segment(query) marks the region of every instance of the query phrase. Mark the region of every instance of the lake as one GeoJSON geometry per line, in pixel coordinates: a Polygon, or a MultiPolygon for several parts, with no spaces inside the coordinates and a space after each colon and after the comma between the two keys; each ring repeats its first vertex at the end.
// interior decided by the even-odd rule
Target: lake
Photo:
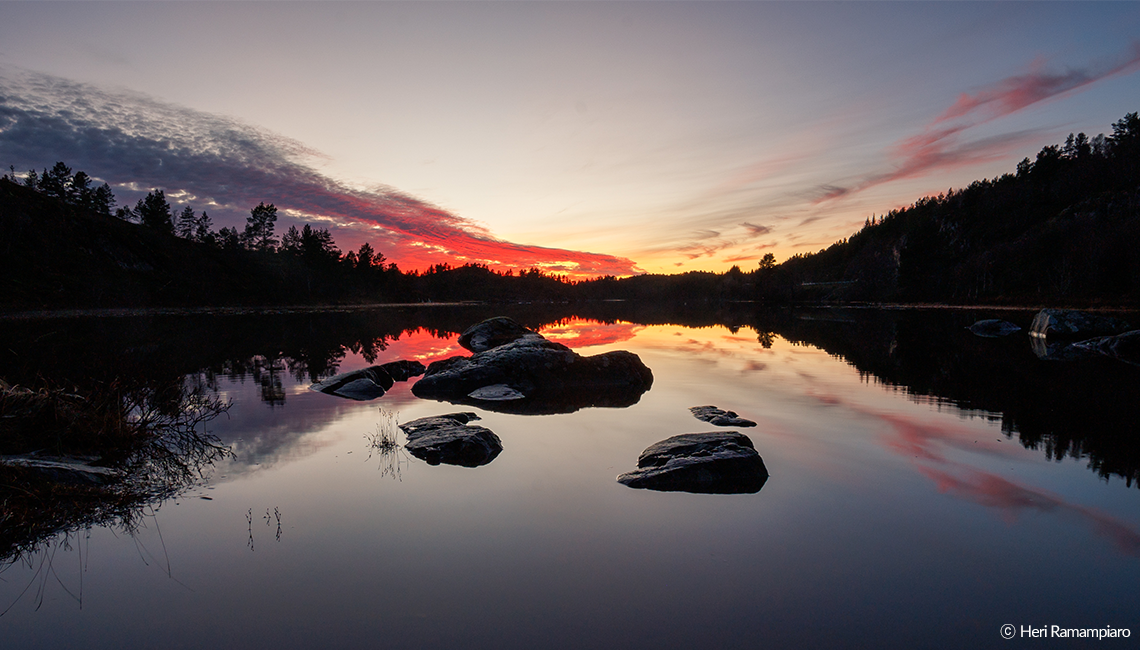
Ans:
{"type": "Polygon", "coordinates": [[[0,578],[0,636],[9,648],[386,648],[777,647],[836,648],[1136,647],[1134,639],[1003,639],[1001,626],[1122,629],[1140,636],[1140,368],[1104,357],[1065,361],[1038,358],[1024,330],[1003,338],[977,338],[964,328],[979,318],[1002,317],[1027,329],[1032,311],[823,309],[765,310],[752,306],[606,304],[587,306],[428,307],[309,313],[166,315],[3,319],[0,376],[12,383],[49,379],[59,385],[80,385],[126,375],[202,386],[234,405],[205,427],[234,451],[177,496],[141,507],[134,526],[83,524],[6,556],[0,578]],[[521,415],[418,399],[404,381],[373,401],[353,401],[309,390],[310,383],[337,373],[395,360],[435,361],[463,353],[456,335],[469,325],[501,312],[586,355],[619,349],[636,353],[653,372],[653,387],[627,408],[589,408],[547,415],[521,415]],[[687,409],[714,404],[758,423],[746,429],[771,476],[752,494],[699,494],[631,489],[615,481],[649,445],[674,435],[717,430],[687,409]],[[401,450],[373,444],[392,422],[470,410],[502,440],[503,452],[483,467],[430,465],[401,450]]]}

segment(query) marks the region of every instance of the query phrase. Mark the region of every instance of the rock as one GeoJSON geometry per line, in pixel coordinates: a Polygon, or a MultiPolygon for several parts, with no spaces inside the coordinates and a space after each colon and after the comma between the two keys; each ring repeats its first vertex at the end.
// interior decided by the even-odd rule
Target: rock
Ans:
{"type": "Polygon", "coordinates": [[[405,381],[410,378],[422,375],[426,369],[424,365],[418,361],[399,360],[379,365],[379,367],[384,369],[394,381],[405,381]]]}
{"type": "Polygon", "coordinates": [[[674,436],[650,446],[639,457],[637,470],[620,475],[617,480],[628,487],[663,491],[676,491],[723,494],[759,492],[770,475],[749,437],[734,431],[718,431],[707,433],[685,434],[674,436]]]}
{"type": "Polygon", "coordinates": [[[1134,330],[1123,334],[1095,338],[1073,344],[1069,347],[1105,355],[1133,365],[1140,365],[1140,330],[1134,330]]]}
{"type": "Polygon", "coordinates": [[[713,406],[696,406],[689,409],[697,419],[719,426],[755,427],[756,423],[752,421],[739,417],[736,412],[723,410],[713,406]]]}
{"type": "Polygon", "coordinates": [[[62,484],[99,486],[114,482],[123,476],[120,471],[106,467],[92,465],[84,459],[59,457],[45,458],[28,455],[26,456],[0,456],[0,465],[23,468],[29,474],[36,475],[43,479],[62,484]]]}
{"type": "Polygon", "coordinates": [[[309,386],[311,390],[359,401],[365,401],[375,399],[382,396],[394,383],[390,374],[381,366],[373,366],[363,369],[339,374],[309,386]]]}
{"type": "Polygon", "coordinates": [[[423,364],[417,361],[398,360],[380,365],[336,375],[310,386],[310,390],[316,391],[360,401],[372,400],[382,396],[394,385],[394,381],[405,381],[410,378],[423,374],[425,370],[423,364]]]}
{"type": "Polygon", "coordinates": [[[1119,319],[1076,310],[1043,309],[1035,317],[1030,329],[1030,335],[1038,337],[1058,336],[1072,339],[1087,337],[1113,335],[1127,331],[1130,325],[1119,319]]]}
{"type": "Polygon", "coordinates": [[[479,419],[477,415],[465,412],[422,418],[398,425],[408,439],[405,448],[409,453],[432,465],[447,464],[468,467],[476,467],[488,464],[503,450],[500,439],[489,429],[466,423],[479,419]]]}
{"type": "Polygon", "coordinates": [[[497,384],[477,389],[469,394],[468,397],[476,400],[485,401],[506,401],[520,399],[525,399],[525,395],[505,384],[497,384]]]}
{"type": "Polygon", "coordinates": [[[521,338],[535,338],[542,339],[541,335],[527,328],[507,317],[494,317],[471,326],[460,335],[458,342],[461,346],[476,353],[486,351],[517,340],[521,338]]]}
{"type": "Polygon", "coordinates": [[[985,319],[976,322],[968,328],[973,334],[981,337],[994,338],[1006,336],[1021,329],[1020,327],[1010,322],[998,319],[985,319]]]}
{"type": "MultiPolygon", "coordinates": [[[[624,407],[635,403],[652,384],[652,373],[635,354],[625,351],[614,351],[585,358],[564,346],[532,332],[466,357],[453,357],[430,364],[424,375],[412,388],[412,393],[421,398],[476,405],[490,410],[526,414],[569,413],[588,406],[624,407]]],[[[479,325],[495,321],[503,328],[502,322],[510,319],[492,319],[479,325]]]]}

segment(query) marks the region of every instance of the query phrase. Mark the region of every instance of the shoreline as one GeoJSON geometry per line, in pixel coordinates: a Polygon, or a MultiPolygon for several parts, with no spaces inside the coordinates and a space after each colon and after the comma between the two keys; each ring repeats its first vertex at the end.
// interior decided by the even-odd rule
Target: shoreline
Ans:
{"type": "MultiPolygon", "coordinates": [[[[435,302],[373,303],[344,305],[231,306],[161,307],[69,308],[7,311],[0,307],[0,321],[43,320],[78,318],[127,318],[153,316],[219,316],[284,315],[314,313],[343,313],[404,308],[479,307],[500,303],[478,300],[435,302]]],[[[787,303],[774,304],[763,301],[728,300],[723,302],[738,305],[760,305],[775,308],[816,309],[847,309],[893,311],[922,310],[977,310],[1011,312],[1031,312],[1049,308],[1100,313],[1139,313],[1140,309],[1134,306],[1093,306],[1007,305],[928,303],[787,303]]],[[[622,302],[637,303],[636,299],[599,300],[598,302],[622,302]]],[[[519,305],[532,304],[528,302],[513,302],[501,304],[519,305]]]]}

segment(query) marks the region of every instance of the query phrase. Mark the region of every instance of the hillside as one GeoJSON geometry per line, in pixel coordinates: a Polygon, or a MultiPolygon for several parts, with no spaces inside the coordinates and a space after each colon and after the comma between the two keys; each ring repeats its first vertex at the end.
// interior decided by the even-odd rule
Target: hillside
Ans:
{"type": "Polygon", "coordinates": [[[1034,161],[1022,160],[1015,173],[973,183],[966,188],[919,200],[911,206],[868,221],[862,231],[815,254],[793,257],[757,283],[760,295],[800,299],[942,302],[1034,303],[1044,301],[1075,303],[1135,303],[1140,296],[1140,118],[1133,112],[1113,125],[1113,135],[1089,139],[1083,134],[1071,135],[1065,144],[1043,147],[1034,161]]]}

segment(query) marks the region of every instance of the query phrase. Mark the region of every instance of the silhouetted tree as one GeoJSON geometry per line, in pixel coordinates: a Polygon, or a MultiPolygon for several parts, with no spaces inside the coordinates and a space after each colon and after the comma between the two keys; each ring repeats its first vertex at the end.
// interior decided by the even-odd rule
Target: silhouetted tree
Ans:
{"type": "Polygon", "coordinates": [[[191,206],[187,205],[179,213],[175,221],[175,233],[180,237],[191,241],[194,237],[198,223],[197,218],[191,206]]]}
{"type": "Polygon", "coordinates": [[[62,162],[58,162],[49,170],[45,170],[39,179],[38,190],[46,195],[72,202],[72,196],[70,192],[72,177],[72,169],[62,162]]]}
{"type": "Polygon", "coordinates": [[[303,259],[310,264],[319,265],[339,262],[341,256],[340,251],[336,246],[331,235],[327,229],[316,230],[306,223],[301,232],[301,247],[303,259]]]}
{"type": "Polygon", "coordinates": [[[195,241],[203,243],[209,243],[216,235],[211,231],[212,225],[212,220],[204,210],[196,221],[194,229],[193,237],[195,241]]]}
{"type": "Polygon", "coordinates": [[[166,200],[162,189],[154,189],[145,198],[138,201],[134,211],[142,224],[164,233],[173,234],[174,230],[171,207],[166,200]]]}
{"type": "Polygon", "coordinates": [[[246,247],[252,250],[271,252],[275,250],[278,242],[274,237],[274,227],[277,217],[277,208],[272,204],[267,205],[262,202],[252,209],[242,236],[242,240],[246,247]]]}
{"type": "Polygon", "coordinates": [[[369,243],[365,242],[360,247],[356,255],[357,261],[356,265],[358,269],[370,270],[376,265],[383,263],[384,259],[381,254],[377,260],[376,253],[369,243]]]}
{"type": "Polygon", "coordinates": [[[300,256],[302,253],[302,241],[301,234],[298,230],[295,225],[291,225],[282,237],[280,249],[281,252],[300,256]]]}

